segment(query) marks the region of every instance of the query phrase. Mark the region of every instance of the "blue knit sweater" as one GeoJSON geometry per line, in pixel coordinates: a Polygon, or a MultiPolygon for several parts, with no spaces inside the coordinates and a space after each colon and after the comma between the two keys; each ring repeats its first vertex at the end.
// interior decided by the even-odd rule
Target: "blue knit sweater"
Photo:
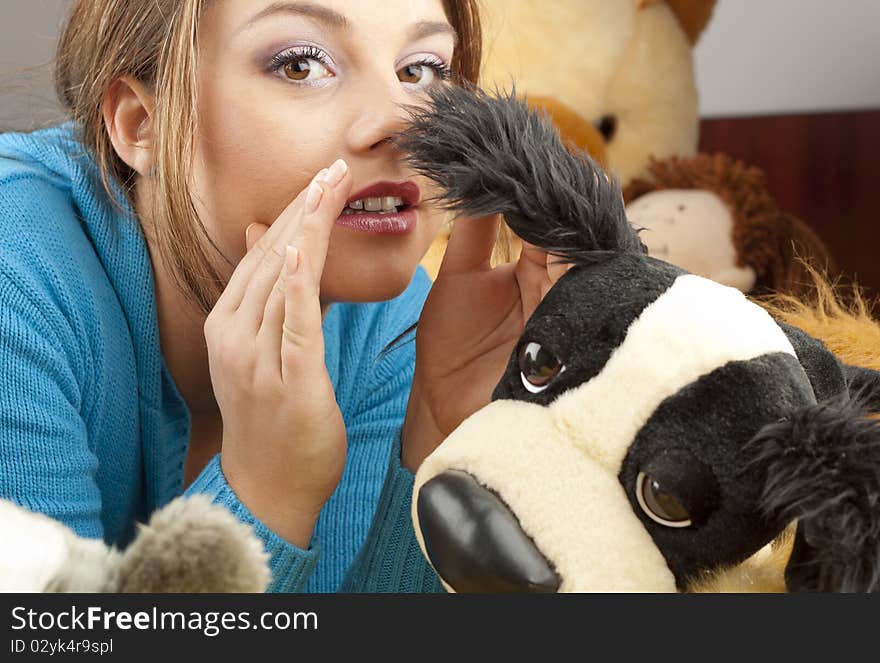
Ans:
{"type": "Polygon", "coordinates": [[[420,268],[405,293],[382,304],[332,305],[323,324],[327,366],[348,431],[348,457],[342,481],[320,515],[309,550],[300,549],[267,530],[237,498],[223,476],[218,454],[184,492],[183,469],[190,430],[190,415],[161,354],[151,262],[141,229],[130,207],[115,208],[103,191],[97,168],[68,124],[33,133],[0,135],[0,495],[61,520],[80,534],[122,547],[132,539],[135,524],[182,492],[207,494],[253,528],[271,555],[272,591],[422,591],[439,589],[436,576],[420,555],[409,518],[413,475],[399,465],[399,436],[412,376],[414,353],[412,342],[382,356],[382,348],[418,318],[430,281],[420,268]]]}

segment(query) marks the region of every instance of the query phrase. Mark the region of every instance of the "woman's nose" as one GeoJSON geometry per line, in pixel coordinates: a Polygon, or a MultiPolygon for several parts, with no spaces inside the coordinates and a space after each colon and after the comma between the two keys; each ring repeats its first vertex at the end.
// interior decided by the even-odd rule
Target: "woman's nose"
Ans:
{"type": "Polygon", "coordinates": [[[347,141],[352,152],[369,152],[385,148],[393,148],[392,136],[404,129],[407,123],[406,105],[417,103],[412,94],[407,93],[395,76],[396,85],[389,82],[378,87],[374,86],[367,87],[354,99],[355,115],[353,122],[349,125],[347,141]]]}

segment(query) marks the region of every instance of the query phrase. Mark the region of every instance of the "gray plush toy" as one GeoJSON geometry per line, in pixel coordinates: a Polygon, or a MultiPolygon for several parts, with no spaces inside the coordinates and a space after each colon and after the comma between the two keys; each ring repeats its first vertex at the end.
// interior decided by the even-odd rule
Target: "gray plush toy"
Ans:
{"type": "Polygon", "coordinates": [[[0,547],[0,592],[194,593],[199,592],[264,592],[269,580],[268,557],[254,533],[225,509],[211,503],[204,495],[190,498],[178,498],[154,513],[147,524],[140,526],[131,544],[123,551],[108,547],[102,540],[79,537],[69,528],[48,516],[30,511],[8,500],[0,500],[0,527],[3,543],[0,547]]]}

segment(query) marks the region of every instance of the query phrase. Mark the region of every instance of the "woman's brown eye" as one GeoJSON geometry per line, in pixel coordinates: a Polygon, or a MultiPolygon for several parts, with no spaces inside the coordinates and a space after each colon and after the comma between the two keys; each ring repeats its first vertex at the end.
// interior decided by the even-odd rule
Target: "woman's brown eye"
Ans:
{"type": "Polygon", "coordinates": [[[538,393],[546,389],[552,380],[564,370],[564,366],[558,358],[538,343],[530,342],[523,345],[520,350],[518,360],[522,383],[527,390],[532,393],[538,393]]]}
{"type": "Polygon", "coordinates": [[[690,526],[692,522],[691,515],[677,496],[665,491],[661,483],[644,472],[639,472],[636,481],[636,497],[641,508],[652,520],[668,527],[681,528],[690,526]]]}
{"type": "Polygon", "coordinates": [[[286,79],[300,82],[307,81],[311,82],[320,79],[332,77],[334,75],[322,61],[318,57],[301,56],[297,56],[280,65],[279,69],[286,79]]]}
{"type": "Polygon", "coordinates": [[[287,63],[284,67],[284,73],[287,78],[294,80],[305,80],[308,76],[311,70],[308,59],[300,59],[287,63]]]}
{"type": "Polygon", "coordinates": [[[420,82],[424,75],[424,66],[419,64],[412,64],[401,68],[398,72],[398,77],[401,82],[411,83],[416,84],[420,82]]]}

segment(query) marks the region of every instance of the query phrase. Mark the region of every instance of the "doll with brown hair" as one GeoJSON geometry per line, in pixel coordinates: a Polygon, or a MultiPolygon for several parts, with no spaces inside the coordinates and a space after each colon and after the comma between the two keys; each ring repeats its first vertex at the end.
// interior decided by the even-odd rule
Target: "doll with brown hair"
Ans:
{"type": "Polygon", "coordinates": [[[644,230],[639,234],[651,255],[695,273],[754,295],[773,293],[804,294],[813,288],[813,280],[806,269],[808,264],[829,272],[833,269],[829,252],[816,233],[800,220],[780,209],[767,188],[764,173],[758,168],[719,153],[651,160],[648,178],[635,179],[624,189],[627,216],[632,224],[644,230]]]}

